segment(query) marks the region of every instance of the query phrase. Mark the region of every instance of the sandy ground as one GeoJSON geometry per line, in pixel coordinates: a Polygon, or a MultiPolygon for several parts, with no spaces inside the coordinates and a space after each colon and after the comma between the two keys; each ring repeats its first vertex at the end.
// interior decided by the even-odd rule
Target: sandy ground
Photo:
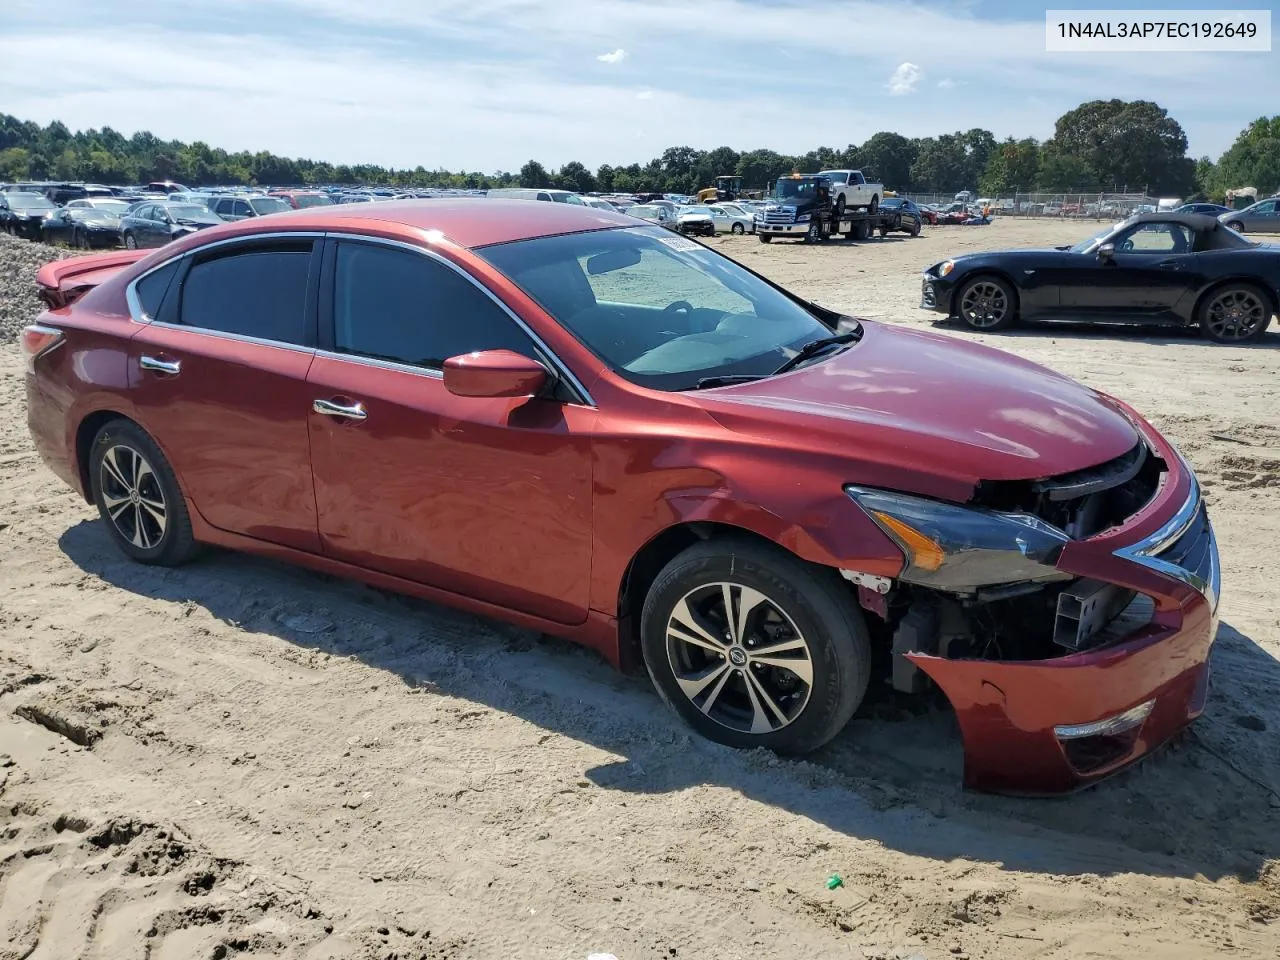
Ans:
{"type": "MultiPolygon", "coordinates": [[[[1180,958],[1280,957],[1280,618],[1272,560],[1280,537],[1280,332],[1255,347],[1216,347],[1191,336],[1041,329],[985,338],[1132,401],[1180,444],[1202,474],[1222,545],[1224,595],[1211,708],[1196,728],[1139,767],[1069,799],[1022,801],[967,794],[958,788],[959,744],[948,712],[873,699],[832,746],[804,763],[730,751],[689,736],[643,680],[618,677],[592,655],[565,644],[265,561],[221,553],[173,572],[130,565],[113,550],[94,513],[40,466],[26,437],[21,364],[11,344],[0,354],[0,520],[0,958],[150,957],[580,958],[602,951],[622,959],[767,957],[1180,958]]],[[[934,228],[921,237],[815,248],[729,237],[717,242],[748,264],[834,307],[921,327],[931,321],[916,309],[920,268],[966,247],[1072,242],[1093,225],[998,222],[987,228],[934,228]]]]}

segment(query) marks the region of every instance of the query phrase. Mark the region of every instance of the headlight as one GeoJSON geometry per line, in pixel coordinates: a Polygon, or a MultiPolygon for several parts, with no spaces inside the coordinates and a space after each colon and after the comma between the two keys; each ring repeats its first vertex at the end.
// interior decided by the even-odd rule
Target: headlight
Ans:
{"type": "Polygon", "coordinates": [[[804,222],[808,222],[811,218],[811,214],[800,214],[795,217],[795,222],[799,223],[804,222]]]}
{"type": "Polygon", "coordinates": [[[938,266],[938,277],[946,277],[954,268],[955,265],[953,260],[947,260],[938,266]]]}
{"type": "Polygon", "coordinates": [[[950,504],[912,496],[849,485],[844,490],[903,552],[906,563],[899,577],[903,581],[955,592],[969,592],[980,587],[1021,582],[1071,579],[1054,566],[1069,537],[1062,531],[1034,516],[950,504]]]}

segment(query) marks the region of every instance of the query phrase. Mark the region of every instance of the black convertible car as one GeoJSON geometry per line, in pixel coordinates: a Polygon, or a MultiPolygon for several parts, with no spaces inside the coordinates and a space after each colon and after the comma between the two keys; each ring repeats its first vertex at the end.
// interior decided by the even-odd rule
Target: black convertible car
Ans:
{"type": "Polygon", "coordinates": [[[978,253],[949,259],[928,268],[923,275],[921,308],[960,318],[974,330],[995,331],[1021,320],[1185,326],[1199,326],[1204,336],[1219,342],[1239,343],[1260,338],[1280,307],[1280,247],[1252,242],[1210,216],[1195,214],[1151,213],[1134,216],[1070,247],[978,253]]]}

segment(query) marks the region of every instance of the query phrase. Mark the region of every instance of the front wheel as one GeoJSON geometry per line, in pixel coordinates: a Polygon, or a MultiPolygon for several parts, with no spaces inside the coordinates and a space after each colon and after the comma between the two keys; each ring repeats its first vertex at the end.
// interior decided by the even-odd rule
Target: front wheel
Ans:
{"type": "Polygon", "coordinates": [[[865,695],[870,671],[870,646],[865,624],[849,590],[832,571],[813,567],[780,549],[741,541],[705,541],[688,548],[664,567],[646,597],[641,618],[642,641],[647,670],[660,695],[700,734],[717,742],[740,748],[764,747],[786,754],[803,754],[824,745],[846,725],[865,695]]]}
{"type": "Polygon", "coordinates": [[[1008,283],[994,276],[980,276],[966,282],[957,293],[958,312],[960,317],[972,329],[983,331],[992,331],[1008,328],[1016,319],[1016,296],[1008,283]]]}
{"type": "Polygon", "coordinates": [[[1244,233],[1245,229],[1244,224],[1240,221],[1231,221],[1227,224],[1228,228],[1238,233],[1244,233]]]}
{"type": "Polygon", "coordinates": [[[765,244],[771,243],[772,238],[772,234],[760,233],[757,235],[760,243],[765,244]]]}
{"type": "Polygon", "coordinates": [[[90,450],[89,475],[93,497],[101,518],[118,547],[133,560],[150,565],[175,566],[191,558],[197,551],[183,494],[170,464],[152,438],[132,421],[121,418],[109,422],[98,431],[90,450]]]}
{"type": "Polygon", "coordinates": [[[1270,322],[1273,310],[1270,300],[1262,290],[1249,284],[1233,283],[1214,291],[1206,298],[1199,311],[1199,325],[1203,336],[1220,343],[1241,343],[1256,340],[1264,334],[1270,322]]]}

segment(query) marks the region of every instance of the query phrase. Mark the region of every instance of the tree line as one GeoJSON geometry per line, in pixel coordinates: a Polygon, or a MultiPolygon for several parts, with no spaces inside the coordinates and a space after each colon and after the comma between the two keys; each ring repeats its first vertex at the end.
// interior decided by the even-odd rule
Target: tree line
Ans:
{"type": "Polygon", "coordinates": [[[1218,161],[1189,158],[1184,128],[1155,102],[1112,100],[1089,101],[1060,116],[1050,139],[999,139],[982,128],[911,139],[893,132],[877,132],[859,145],[820,147],[802,155],[786,155],[765,148],[740,152],[727,146],[706,150],[673,146],[645,164],[603,165],[593,171],[576,160],[553,170],[532,159],[516,173],[387,168],[370,164],[347,165],[247,151],[231,152],[202,143],[160,139],[146,131],[127,136],[108,127],[73,132],[57,120],[45,126],[0,113],[0,181],[43,179],[129,184],[168,179],[196,185],[379,184],[394,187],[484,188],[505,186],[554,187],[578,191],[691,193],[726,174],[742,176],[745,187],[761,188],[787,172],[854,167],[900,192],[947,193],[970,188],[991,196],[1039,191],[1060,193],[1141,192],[1163,196],[1221,198],[1229,188],[1248,185],[1266,192],[1280,187],[1280,116],[1252,121],[1218,161]]]}

